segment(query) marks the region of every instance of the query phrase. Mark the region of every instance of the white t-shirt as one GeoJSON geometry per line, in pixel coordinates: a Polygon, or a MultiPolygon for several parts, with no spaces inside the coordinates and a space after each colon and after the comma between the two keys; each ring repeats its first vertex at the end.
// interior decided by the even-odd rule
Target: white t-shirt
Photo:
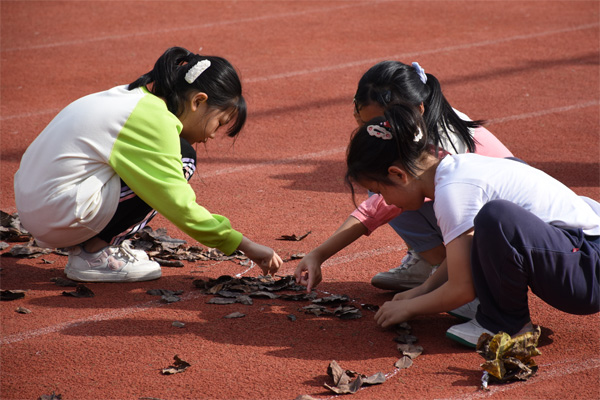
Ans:
{"type": "Polygon", "coordinates": [[[436,171],[435,180],[435,189],[434,210],[446,244],[473,227],[474,219],[484,204],[492,200],[503,199],[516,204],[531,212],[545,222],[561,228],[581,228],[585,235],[600,236],[600,204],[588,198],[576,194],[562,183],[541,171],[518,161],[487,157],[476,154],[447,155],[440,163],[436,171]]]}

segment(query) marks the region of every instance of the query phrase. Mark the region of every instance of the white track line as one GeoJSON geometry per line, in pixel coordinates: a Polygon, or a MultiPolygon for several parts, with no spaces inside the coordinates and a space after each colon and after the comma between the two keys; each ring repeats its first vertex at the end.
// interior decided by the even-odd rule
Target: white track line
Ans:
{"type": "MultiPolygon", "coordinates": [[[[93,323],[111,320],[167,305],[166,303],[156,300],[103,313],[96,314],[86,317],[42,328],[6,336],[0,338],[0,345],[5,345],[22,341],[58,332],[84,324],[89,323],[93,323]]],[[[329,266],[346,263],[357,260],[406,249],[404,245],[399,246],[389,246],[330,259],[325,265],[329,266]]],[[[202,292],[194,291],[182,296],[180,301],[192,300],[202,296],[202,292]]],[[[238,275],[242,275],[251,270],[254,264],[250,268],[238,275]]]]}
{"type": "MultiPolygon", "coordinates": [[[[547,31],[530,34],[517,35],[501,39],[481,41],[451,46],[445,46],[438,48],[413,52],[396,54],[378,58],[374,58],[364,59],[346,63],[288,72],[280,74],[273,74],[268,76],[244,79],[243,83],[255,83],[287,78],[311,74],[315,74],[365,65],[371,65],[385,59],[402,59],[430,54],[463,50],[499,44],[517,40],[521,40],[532,39],[546,36],[566,33],[596,28],[600,26],[599,22],[594,24],[585,24],[574,27],[547,31]]],[[[57,113],[61,109],[54,109],[42,110],[38,112],[18,114],[0,117],[0,121],[3,121],[22,118],[27,118],[44,115],[57,113]]]]}
{"type": "MultiPolygon", "coordinates": [[[[296,162],[300,160],[313,160],[329,156],[341,154],[346,151],[346,147],[340,147],[332,149],[313,153],[309,153],[292,157],[255,163],[246,164],[239,166],[200,173],[199,176],[203,179],[240,172],[246,172],[254,169],[281,164],[288,164],[296,162]]],[[[487,125],[499,124],[516,120],[520,120],[569,111],[600,105],[600,99],[591,101],[565,106],[541,110],[533,112],[492,119],[488,121],[487,125]]]]}
{"type": "Polygon", "coordinates": [[[523,388],[525,386],[540,384],[542,382],[585,371],[592,369],[596,369],[600,368],[600,359],[596,358],[590,359],[572,359],[568,361],[561,361],[544,365],[540,365],[537,373],[533,377],[526,381],[518,382],[508,385],[502,385],[492,384],[488,386],[489,391],[479,391],[475,393],[457,397],[453,397],[445,400],[470,400],[491,397],[499,393],[508,393],[514,390],[523,388]]]}
{"type": "Polygon", "coordinates": [[[204,30],[222,26],[237,25],[245,23],[251,23],[276,19],[287,19],[294,17],[319,13],[324,13],[354,7],[360,7],[370,5],[370,1],[361,3],[354,3],[340,6],[306,10],[300,11],[266,15],[257,17],[245,18],[196,25],[182,26],[148,31],[127,33],[125,34],[97,36],[90,38],[58,42],[36,45],[17,47],[12,47],[1,49],[0,52],[4,53],[8,52],[25,51],[44,49],[68,46],[81,45],[86,45],[97,42],[117,40],[136,38],[146,36],[163,36],[168,33],[186,31],[204,30]]]}
{"type": "MultiPolygon", "coordinates": [[[[148,302],[107,312],[96,314],[86,317],[38,329],[10,335],[0,338],[0,345],[5,345],[31,339],[37,337],[59,332],[71,328],[88,323],[93,323],[111,320],[145,311],[151,309],[161,307],[169,304],[158,300],[148,302]]],[[[191,292],[186,295],[181,297],[181,301],[192,300],[201,296],[202,292],[191,292]]]]}

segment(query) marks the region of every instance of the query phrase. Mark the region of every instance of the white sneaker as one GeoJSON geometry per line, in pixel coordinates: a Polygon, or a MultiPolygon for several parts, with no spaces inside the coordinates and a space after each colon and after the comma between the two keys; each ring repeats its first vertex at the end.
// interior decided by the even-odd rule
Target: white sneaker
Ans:
{"type": "Polygon", "coordinates": [[[478,298],[475,298],[474,300],[455,309],[447,312],[449,314],[462,320],[467,321],[475,319],[477,308],[480,303],[478,298]]]}
{"type": "MultiPolygon", "coordinates": [[[[484,328],[474,319],[468,321],[468,322],[450,327],[446,333],[446,337],[469,347],[475,348],[480,337],[483,333],[487,333],[493,336],[496,334],[484,328]]],[[[511,336],[514,338],[522,334],[533,331],[533,326],[531,322],[526,323],[522,329],[514,335],[511,336]]]]}
{"type": "Polygon", "coordinates": [[[419,256],[415,251],[409,249],[406,256],[402,260],[400,266],[391,269],[387,272],[382,272],[377,274],[372,278],[371,283],[375,287],[386,290],[401,291],[405,291],[418,286],[424,282],[435,271],[435,267],[430,264],[419,256]]]}
{"type": "Polygon", "coordinates": [[[89,253],[83,250],[81,246],[75,246],[69,250],[69,256],[65,271],[68,278],[78,281],[89,282],[130,282],[151,280],[161,277],[161,268],[159,264],[149,260],[147,255],[144,251],[130,249],[127,245],[122,246],[109,246],[98,252],[94,253],[89,253]],[[141,252],[145,254],[138,254],[141,252]]]}

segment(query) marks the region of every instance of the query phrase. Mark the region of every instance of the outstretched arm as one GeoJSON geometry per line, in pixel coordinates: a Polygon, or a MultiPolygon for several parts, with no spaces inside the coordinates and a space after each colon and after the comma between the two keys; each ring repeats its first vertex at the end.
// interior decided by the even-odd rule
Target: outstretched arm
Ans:
{"type": "Polygon", "coordinates": [[[377,323],[383,327],[386,327],[406,321],[418,315],[431,314],[448,311],[467,303],[475,298],[475,292],[471,272],[470,258],[473,232],[471,231],[460,236],[447,244],[447,271],[443,270],[438,271],[421,286],[412,290],[409,295],[399,294],[391,301],[386,302],[378,311],[375,316],[377,323]],[[447,276],[447,281],[442,284],[444,276],[447,276]]]}
{"type": "Polygon", "coordinates": [[[274,275],[281,266],[283,262],[280,256],[272,249],[266,246],[258,244],[245,237],[244,236],[237,250],[240,250],[253,261],[262,269],[264,275],[274,275]]]}
{"type": "Polygon", "coordinates": [[[328,239],[304,257],[295,269],[295,277],[298,284],[306,285],[308,293],[322,281],[321,269],[321,264],[339,251],[349,245],[362,236],[368,233],[367,228],[358,220],[351,215],[328,239]]]}

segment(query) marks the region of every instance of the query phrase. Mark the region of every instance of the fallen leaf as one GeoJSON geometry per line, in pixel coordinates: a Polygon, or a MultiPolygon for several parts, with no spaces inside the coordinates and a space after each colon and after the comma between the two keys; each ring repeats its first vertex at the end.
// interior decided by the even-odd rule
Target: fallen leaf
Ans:
{"type": "Polygon", "coordinates": [[[170,294],[166,294],[161,296],[161,301],[167,303],[172,303],[180,301],[181,299],[180,297],[175,295],[170,294]]]}
{"type": "Polygon", "coordinates": [[[407,356],[403,356],[397,361],[396,362],[394,365],[396,368],[403,369],[409,368],[413,363],[411,357],[407,356]]]}
{"type": "Polygon", "coordinates": [[[172,324],[172,326],[179,328],[181,328],[185,327],[185,323],[178,321],[174,321],[172,324]]]}
{"type": "Polygon", "coordinates": [[[223,317],[229,319],[241,318],[246,316],[247,315],[240,312],[234,312],[229,314],[223,317]]]}
{"type": "Polygon", "coordinates": [[[68,296],[80,298],[90,298],[95,296],[95,294],[88,288],[84,285],[79,283],[76,287],[76,291],[72,292],[62,292],[63,296],[68,296]]]}
{"type": "Polygon", "coordinates": [[[333,305],[344,304],[350,301],[350,298],[346,295],[340,295],[334,294],[329,296],[313,300],[312,302],[316,304],[324,304],[333,305]]]}
{"type": "Polygon", "coordinates": [[[296,236],[295,234],[289,235],[284,235],[280,236],[277,240],[296,241],[301,241],[311,233],[311,231],[309,231],[305,234],[300,236],[296,236]]]}
{"type": "Polygon", "coordinates": [[[19,307],[15,310],[17,313],[24,314],[30,314],[31,312],[32,311],[24,307],[19,307]]]}
{"type": "Polygon", "coordinates": [[[400,352],[405,356],[407,356],[414,360],[415,359],[423,352],[423,348],[421,346],[410,344],[398,344],[397,347],[400,352]]]}
{"type": "Polygon", "coordinates": [[[493,382],[502,383],[515,380],[527,380],[537,372],[538,367],[532,357],[542,354],[537,348],[538,341],[541,334],[540,326],[536,326],[532,332],[528,332],[513,338],[506,333],[500,332],[493,336],[485,333],[481,335],[476,347],[476,351],[486,360],[481,366],[483,370],[489,372],[489,382],[493,382]]]}
{"type": "Polygon", "coordinates": [[[404,333],[395,337],[394,340],[395,341],[399,343],[408,344],[412,344],[416,342],[417,341],[417,337],[413,335],[409,334],[404,334],[404,333]]]}
{"type": "Polygon", "coordinates": [[[62,395],[60,394],[55,394],[55,392],[51,392],[53,393],[49,395],[43,395],[38,398],[38,400],[62,400],[62,395]]]}
{"type": "Polygon", "coordinates": [[[21,290],[2,290],[0,293],[0,301],[11,301],[19,299],[24,297],[25,295],[25,291],[21,290]]]}
{"type": "Polygon", "coordinates": [[[327,369],[327,373],[332,379],[334,383],[334,386],[324,383],[324,386],[330,390],[338,394],[351,394],[355,393],[364,385],[370,385],[379,384],[385,382],[385,376],[380,372],[368,377],[355,371],[345,370],[341,368],[337,362],[334,359],[329,365],[327,369]],[[351,379],[357,377],[353,380],[351,379]]]}
{"type": "Polygon", "coordinates": [[[334,315],[338,317],[343,320],[348,320],[361,318],[362,316],[361,310],[353,306],[340,306],[334,310],[334,315]]]}
{"type": "Polygon", "coordinates": [[[176,291],[165,289],[150,289],[146,291],[147,294],[152,295],[160,296],[169,295],[181,295],[183,292],[183,290],[176,290],[176,291]]]}
{"type": "Polygon", "coordinates": [[[169,366],[169,367],[162,369],[161,373],[164,375],[169,375],[183,372],[192,365],[182,360],[176,355],[174,356],[174,361],[173,365],[169,366]]]}
{"type": "Polygon", "coordinates": [[[180,261],[176,260],[166,260],[155,257],[153,257],[153,260],[157,262],[160,265],[166,267],[173,267],[177,268],[184,267],[184,263],[180,261]]]}
{"type": "Polygon", "coordinates": [[[213,297],[215,298],[211,298],[207,303],[208,304],[216,304],[220,305],[233,304],[237,302],[236,298],[229,298],[217,297],[213,297]]]}

